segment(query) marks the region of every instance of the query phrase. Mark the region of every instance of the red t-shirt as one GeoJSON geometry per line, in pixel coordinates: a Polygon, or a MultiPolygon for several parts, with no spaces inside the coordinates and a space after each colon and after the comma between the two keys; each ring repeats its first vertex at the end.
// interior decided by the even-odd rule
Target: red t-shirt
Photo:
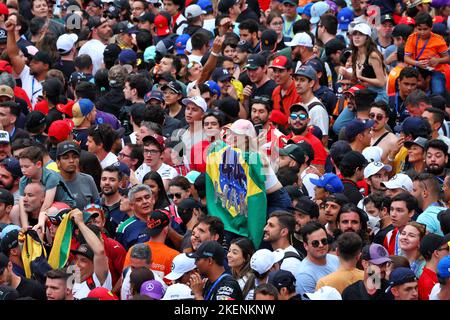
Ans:
{"type": "Polygon", "coordinates": [[[105,253],[108,258],[109,270],[111,272],[113,287],[117,281],[120,277],[123,269],[123,266],[127,252],[121,244],[115,240],[111,238],[106,237],[106,235],[102,233],[103,242],[104,240],[105,253]]]}
{"type": "Polygon", "coordinates": [[[290,113],[289,108],[294,104],[300,102],[300,97],[297,92],[295,84],[295,81],[291,79],[291,83],[288,89],[282,97],[281,90],[281,86],[278,85],[274,90],[272,94],[273,105],[275,109],[281,110],[284,114],[289,115],[290,113]]]}
{"type": "Polygon", "coordinates": [[[317,165],[325,166],[326,160],[328,153],[323,145],[321,140],[320,140],[315,136],[307,129],[308,130],[306,134],[307,135],[302,135],[294,136],[291,134],[290,136],[286,136],[286,140],[290,139],[296,143],[303,140],[309,143],[312,147],[314,151],[314,160],[310,163],[317,165]]]}
{"type": "Polygon", "coordinates": [[[418,281],[418,290],[419,300],[429,300],[429,296],[434,285],[438,282],[437,275],[434,271],[428,268],[424,267],[421,275],[418,281]]]}

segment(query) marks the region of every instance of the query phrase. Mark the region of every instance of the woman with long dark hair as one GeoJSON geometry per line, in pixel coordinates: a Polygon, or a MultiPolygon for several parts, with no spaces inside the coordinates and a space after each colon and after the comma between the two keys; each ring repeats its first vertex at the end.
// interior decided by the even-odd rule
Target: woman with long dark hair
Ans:
{"type": "Polygon", "coordinates": [[[380,100],[387,101],[388,99],[386,91],[386,69],[382,55],[378,49],[376,44],[371,37],[371,30],[370,26],[364,23],[360,23],[355,26],[353,30],[351,43],[352,57],[352,63],[353,77],[367,87],[371,91],[377,93],[376,101],[380,100]]]}
{"type": "Polygon", "coordinates": [[[79,161],[80,172],[90,175],[91,175],[94,180],[97,187],[97,190],[101,190],[100,186],[100,182],[101,178],[102,168],[98,159],[97,156],[91,153],[84,151],[82,151],[80,155],[80,163],[79,161]]]}
{"type": "MultiPolygon", "coordinates": [[[[252,274],[252,271],[250,265],[250,260],[255,250],[252,242],[247,238],[242,237],[240,238],[236,238],[232,240],[229,249],[227,256],[228,264],[231,269],[233,277],[237,280],[242,290],[246,287],[245,285],[252,274]]],[[[247,295],[250,288],[247,288],[247,291],[242,293],[244,297],[247,295]]]]}
{"type": "Polygon", "coordinates": [[[164,209],[166,208],[171,204],[165,190],[163,182],[161,177],[157,171],[151,171],[146,174],[143,178],[143,183],[147,185],[151,188],[153,197],[155,202],[154,209],[164,209]]]}

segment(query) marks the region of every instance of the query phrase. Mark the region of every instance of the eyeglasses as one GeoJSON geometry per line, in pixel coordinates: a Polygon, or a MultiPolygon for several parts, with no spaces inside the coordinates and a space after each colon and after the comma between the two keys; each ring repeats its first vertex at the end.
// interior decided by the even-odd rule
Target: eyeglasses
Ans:
{"type": "Polygon", "coordinates": [[[370,119],[375,119],[379,121],[380,121],[385,117],[381,114],[370,113],[369,116],[370,119]]]}
{"type": "Polygon", "coordinates": [[[319,241],[320,240],[315,240],[311,241],[311,243],[312,247],[317,248],[320,246],[320,243],[324,246],[328,245],[328,239],[326,238],[324,238],[319,241]]]}
{"type": "Polygon", "coordinates": [[[144,155],[157,155],[161,152],[158,150],[144,149],[144,155]]]}
{"type": "Polygon", "coordinates": [[[270,23],[270,25],[279,26],[279,25],[283,25],[283,22],[272,22],[274,23],[270,23]]]}
{"type": "Polygon", "coordinates": [[[176,193],[172,194],[168,193],[167,195],[169,199],[174,199],[174,197],[178,199],[181,199],[182,195],[181,193],[176,193]]]}
{"type": "Polygon", "coordinates": [[[291,119],[295,121],[295,120],[299,119],[300,120],[305,120],[309,117],[305,114],[296,114],[292,113],[290,116],[291,119]]]}
{"type": "Polygon", "coordinates": [[[121,152],[118,154],[119,159],[120,158],[123,158],[128,157],[126,158],[130,158],[132,157],[121,152]]]}
{"type": "Polygon", "coordinates": [[[234,25],[230,22],[228,23],[227,23],[219,25],[220,27],[225,28],[234,28],[234,25]]]}

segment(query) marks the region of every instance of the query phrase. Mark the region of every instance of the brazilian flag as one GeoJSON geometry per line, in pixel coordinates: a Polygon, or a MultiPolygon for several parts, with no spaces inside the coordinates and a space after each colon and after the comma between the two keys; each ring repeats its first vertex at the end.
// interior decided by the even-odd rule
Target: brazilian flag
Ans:
{"type": "Polygon", "coordinates": [[[70,254],[70,249],[72,238],[73,228],[74,228],[72,220],[69,218],[69,214],[66,214],[58,227],[53,243],[52,249],[49,256],[48,261],[50,265],[53,269],[63,268],[67,262],[68,258],[70,254]]]}
{"type": "Polygon", "coordinates": [[[212,143],[208,150],[206,164],[206,187],[207,207],[209,215],[219,217],[223,222],[226,230],[248,238],[252,241],[256,248],[258,248],[262,239],[263,231],[266,221],[267,202],[265,186],[265,176],[263,173],[263,165],[259,154],[255,152],[244,152],[241,150],[230,146],[222,141],[212,143]]]}

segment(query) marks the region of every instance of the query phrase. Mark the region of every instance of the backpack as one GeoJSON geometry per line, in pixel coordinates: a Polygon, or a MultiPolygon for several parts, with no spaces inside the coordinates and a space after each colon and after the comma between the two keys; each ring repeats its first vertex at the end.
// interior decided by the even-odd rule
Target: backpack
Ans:
{"type": "Polygon", "coordinates": [[[285,254],[283,258],[280,262],[280,266],[282,264],[285,259],[290,258],[295,258],[299,260],[300,261],[302,261],[305,257],[296,250],[296,252],[292,252],[292,251],[285,252],[285,254]]]}

